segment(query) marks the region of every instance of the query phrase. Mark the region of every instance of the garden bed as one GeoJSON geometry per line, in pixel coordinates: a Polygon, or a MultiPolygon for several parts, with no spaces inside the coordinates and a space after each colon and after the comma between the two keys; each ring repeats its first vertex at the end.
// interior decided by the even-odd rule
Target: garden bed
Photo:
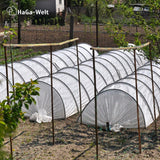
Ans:
{"type": "MultiPolygon", "coordinates": [[[[93,127],[84,125],[80,125],[77,121],[77,115],[72,117],[65,120],[55,120],[55,145],[52,145],[52,129],[51,123],[44,123],[40,124],[31,122],[27,119],[25,122],[21,122],[15,134],[15,138],[13,141],[13,151],[14,159],[19,160],[34,160],[41,159],[39,160],[50,159],[61,160],[63,159],[68,160],[75,159],[86,160],[90,160],[95,159],[95,131],[93,127]]],[[[149,127],[149,128],[141,130],[142,148],[142,154],[137,154],[139,153],[138,144],[138,133],[136,129],[124,129],[120,132],[116,133],[112,132],[108,132],[101,129],[100,128],[98,132],[99,140],[99,159],[106,160],[106,159],[113,160],[130,159],[139,160],[137,159],[146,160],[155,160],[159,159],[160,155],[160,146],[159,139],[157,140],[155,139],[154,130],[154,124],[149,127]]],[[[6,139],[5,150],[9,152],[9,143],[7,143],[8,139],[6,139]]],[[[158,137],[160,134],[160,120],[158,120],[158,137]]]]}

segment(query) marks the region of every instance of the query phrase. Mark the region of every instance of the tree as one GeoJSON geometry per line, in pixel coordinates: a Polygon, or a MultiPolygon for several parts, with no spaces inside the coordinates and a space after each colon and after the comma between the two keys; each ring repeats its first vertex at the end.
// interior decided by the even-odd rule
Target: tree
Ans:
{"type": "MultiPolygon", "coordinates": [[[[115,31],[121,33],[119,32],[124,32],[123,25],[125,24],[135,26],[141,29],[139,31],[138,28],[135,34],[134,33],[135,40],[135,44],[139,45],[140,44],[143,42],[147,42],[147,41],[151,42],[153,48],[152,49],[153,53],[154,51],[154,56],[159,56],[160,52],[160,27],[159,29],[160,23],[160,14],[159,12],[160,4],[159,0],[146,0],[144,6],[144,7],[146,6],[149,10],[149,12],[147,13],[142,10],[142,12],[134,12],[132,6],[123,4],[119,4],[118,3],[117,8],[122,11],[123,19],[122,21],[118,23],[118,28],[112,27],[116,29],[115,31]]],[[[115,22],[114,18],[111,22],[112,24],[116,25],[115,22]]],[[[126,42],[126,37],[124,37],[124,41],[126,42]]],[[[118,42],[122,41],[122,39],[119,39],[118,42]]]]}
{"type": "Polygon", "coordinates": [[[0,10],[2,11],[6,9],[9,5],[10,4],[10,0],[7,0],[3,1],[5,0],[0,0],[0,10]]]}
{"type": "Polygon", "coordinates": [[[20,121],[20,119],[24,120],[24,114],[22,111],[22,106],[24,106],[28,109],[31,104],[36,102],[34,98],[34,96],[39,95],[39,88],[34,85],[37,84],[37,81],[34,81],[30,80],[32,81],[26,84],[26,83],[21,84],[17,83],[13,87],[13,91],[10,91],[11,96],[6,98],[6,99],[1,102],[0,103],[0,156],[3,160],[5,155],[4,152],[2,150],[3,145],[4,137],[8,137],[12,135],[12,134],[16,129],[20,121]]]}
{"type": "MultiPolygon", "coordinates": [[[[34,9],[34,8],[36,4],[36,0],[19,0],[15,1],[18,3],[18,10],[24,10],[29,9],[30,10],[34,9]]],[[[21,43],[21,17],[22,16],[18,15],[18,44],[21,43]]]]}
{"type": "MultiPolygon", "coordinates": [[[[115,11],[113,12],[108,8],[108,4],[113,2],[114,1],[99,0],[98,3],[98,10],[100,18],[104,18],[106,20],[107,18],[106,25],[106,29],[114,39],[116,43],[120,46],[126,46],[128,42],[126,36],[126,34],[131,34],[124,29],[124,25],[130,26],[134,26],[137,28],[136,32],[134,34],[134,42],[137,46],[138,45],[145,42],[151,42],[152,46],[152,52],[154,53],[154,57],[159,56],[160,54],[160,1],[158,0],[152,0],[138,1],[139,2],[143,2],[144,4],[143,6],[147,8],[145,9],[150,11],[146,13],[146,11],[142,9],[142,12],[136,12],[133,10],[133,6],[131,4],[131,1],[129,1],[130,3],[125,3],[119,0],[117,0],[117,3],[114,3],[115,7],[115,11]],[[139,27],[140,30],[138,30],[139,27]]],[[[95,0],[86,0],[87,4],[88,5],[95,4],[95,0]]],[[[135,2],[137,1],[132,1],[132,3],[135,2]]]]}
{"type": "Polygon", "coordinates": [[[71,0],[69,1],[68,2],[68,6],[72,7],[73,5],[73,7],[78,6],[76,7],[80,6],[78,7],[83,6],[84,0],[71,0]]]}
{"type": "Polygon", "coordinates": [[[123,0],[123,3],[128,4],[135,4],[140,3],[138,4],[142,3],[145,3],[145,0],[123,0]]]}
{"type": "Polygon", "coordinates": [[[20,9],[23,10],[27,10],[25,9],[32,10],[34,9],[36,4],[36,0],[16,0],[16,2],[20,3],[20,9]]]}
{"type": "Polygon", "coordinates": [[[3,21],[3,13],[2,15],[3,10],[6,10],[10,3],[10,0],[7,0],[3,1],[5,0],[0,0],[0,10],[1,22],[3,21]]]}

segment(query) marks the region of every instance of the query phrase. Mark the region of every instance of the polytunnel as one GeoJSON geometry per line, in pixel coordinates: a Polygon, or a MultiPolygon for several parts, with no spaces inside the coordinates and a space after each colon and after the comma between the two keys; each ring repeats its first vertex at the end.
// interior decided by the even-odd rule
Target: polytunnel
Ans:
{"type": "MultiPolygon", "coordinates": [[[[50,53],[43,55],[13,63],[14,73],[14,79],[15,83],[19,83],[28,82],[32,79],[33,80],[37,79],[44,76],[48,76],[50,73],[50,53]]],[[[72,47],[67,48],[60,50],[59,50],[52,52],[52,59],[53,73],[54,73],[63,68],[66,67],[77,65],[77,53],[76,46],[72,46],[72,47]]],[[[91,47],[90,45],[83,43],[82,44],[78,44],[78,48],[79,58],[80,63],[87,60],[92,58],[92,53],[90,49],[91,47]]],[[[0,66],[0,82],[1,80],[0,87],[0,91],[1,97],[0,95],[0,100],[3,100],[6,96],[6,71],[5,66],[0,66]]],[[[12,71],[11,64],[8,64],[8,68],[9,84],[10,84],[9,89],[12,90],[12,71]]],[[[98,55],[97,51],[96,53],[95,52],[96,56],[98,55]]]]}
{"type": "MultiPolygon", "coordinates": [[[[53,74],[53,92],[54,114],[54,118],[57,119],[66,118],[76,113],[80,110],[79,86],[78,81],[78,70],[77,66],[73,66],[75,67],[70,67],[59,70],[57,73],[53,74]]],[[[95,57],[96,72],[97,84],[97,93],[101,91],[104,87],[134,72],[134,56],[132,51],[122,50],[117,51],[111,51],[107,53],[95,57]]],[[[35,97],[38,104],[31,106],[29,110],[23,110],[26,112],[26,116],[32,117],[32,115],[37,118],[49,116],[51,117],[50,92],[50,77],[43,77],[38,80],[38,87],[40,87],[40,96],[35,97]]],[[[82,108],[93,98],[94,94],[93,70],[93,63],[92,59],[80,64],[79,69],[80,67],[80,80],[82,103],[82,108]]],[[[147,62],[142,55],[142,51],[136,51],[137,55],[137,66],[139,67],[143,65],[147,62]]]]}
{"type": "MultiPolygon", "coordinates": [[[[99,127],[105,127],[108,122],[111,129],[117,131],[121,128],[138,128],[137,115],[137,107],[136,94],[135,81],[135,77],[134,73],[125,78],[118,81],[105,87],[97,96],[97,122],[99,127]]],[[[142,128],[146,128],[155,120],[154,111],[153,101],[152,86],[151,72],[150,63],[147,64],[139,68],[137,72],[138,94],[140,127],[142,128]]],[[[156,119],[159,115],[160,105],[160,88],[159,84],[160,78],[160,65],[153,63],[154,91],[155,99],[155,103],[156,119]]],[[[95,125],[95,102],[94,97],[85,107],[82,113],[82,124],[95,125]]]]}

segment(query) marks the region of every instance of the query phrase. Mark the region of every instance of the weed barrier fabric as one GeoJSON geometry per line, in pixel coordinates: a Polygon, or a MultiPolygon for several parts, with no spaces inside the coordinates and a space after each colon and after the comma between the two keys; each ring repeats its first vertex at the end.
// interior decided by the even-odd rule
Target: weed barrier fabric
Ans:
{"type": "MultiPolygon", "coordinates": [[[[108,122],[110,126],[111,130],[117,131],[121,128],[137,128],[137,113],[136,94],[135,81],[135,77],[134,73],[125,78],[120,80],[113,84],[106,86],[102,91],[98,93],[97,98],[97,106],[98,126],[101,127],[106,128],[106,123],[108,122]]],[[[154,113],[152,87],[151,72],[150,63],[147,64],[139,68],[137,71],[138,91],[139,107],[140,115],[139,113],[140,121],[140,128],[146,128],[155,120],[154,113]]],[[[160,78],[160,65],[153,62],[154,91],[155,89],[155,101],[156,119],[159,115],[160,105],[160,88],[159,84],[160,78]]],[[[95,125],[95,114],[94,99],[92,99],[84,109],[82,113],[82,124],[95,125]]]]}
{"type": "MultiPolygon", "coordinates": [[[[56,119],[63,119],[71,116],[79,112],[80,110],[79,86],[78,83],[78,66],[68,67],[60,70],[53,75],[53,89],[54,95],[53,93],[54,117],[56,119]]],[[[122,50],[117,51],[111,51],[100,55],[95,58],[96,68],[97,90],[98,94],[102,89],[108,85],[113,83],[129,75],[134,72],[134,56],[132,51],[122,50]]],[[[43,111],[45,116],[51,116],[51,103],[49,98],[50,96],[50,77],[43,77],[38,80],[38,87],[40,87],[40,96],[35,97],[38,105],[32,105],[29,110],[24,110],[29,118],[35,113],[39,115],[37,118],[42,117],[43,111]]],[[[93,63],[92,59],[80,64],[79,69],[80,67],[80,80],[82,103],[82,110],[88,102],[94,97],[94,93],[93,68],[93,63]]],[[[140,67],[148,61],[144,57],[142,51],[136,51],[137,57],[137,67],[140,67]]]]}
{"type": "MultiPolygon", "coordinates": [[[[32,79],[33,80],[39,79],[38,78],[50,75],[50,53],[28,59],[16,62],[13,63],[14,73],[14,79],[15,83],[19,83],[28,82],[32,79]]],[[[53,52],[52,53],[52,61],[53,73],[54,73],[63,68],[72,66],[77,65],[77,53],[76,46],[72,46],[72,47],[67,48],[53,52]]],[[[90,50],[91,46],[87,44],[83,43],[78,45],[79,57],[80,64],[81,63],[87,60],[92,58],[92,51],[90,50]]],[[[5,66],[0,66],[0,101],[1,101],[6,98],[7,94],[6,93],[6,71],[5,66]]],[[[9,90],[12,90],[12,71],[11,64],[8,64],[8,73],[9,79],[8,77],[9,83],[9,90]]],[[[96,53],[95,52],[96,56],[98,55],[97,51],[96,53]]]]}

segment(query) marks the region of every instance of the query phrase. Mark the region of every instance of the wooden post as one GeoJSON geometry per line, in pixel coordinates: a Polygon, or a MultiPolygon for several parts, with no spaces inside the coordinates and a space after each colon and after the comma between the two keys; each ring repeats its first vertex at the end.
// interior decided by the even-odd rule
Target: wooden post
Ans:
{"type": "Polygon", "coordinates": [[[99,43],[98,30],[99,21],[98,8],[98,1],[96,1],[96,47],[100,46],[99,45],[99,43]]]}
{"type": "MultiPolygon", "coordinates": [[[[74,25],[74,18],[72,14],[70,17],[70,39],[73,39],[73,35],[74,25]]],[[[69,43],[69,46],[72,46],[72,43],[69,43]]]]}
{"type": "Polygon", "coordinates": [[[96,73],[95,69],[96,71],[95,66],[95,52],[93,48],[93,68],[94,82],[94,92],[95,106],[95,128],[96,142],[96,159],[98,160],[98,132],[97,117],[97,103],[96,88],[97,88],[96,85],[96,73]]]}
{"type": "MultiPolygon", "coordinates": [[[[7,57],[7,49],[8,48],[4,47],[5,57],[5,61],[6,75],[6,82],[7,96],[7,102],[9,105],[9,88],[8,75],[8,70],[7,57]]],[[[10,155],[12,160],[13,158],[13,150],[12,147],[13,149],[12,145],[13,147],[12,142],[12,138],[10,135],[10,155]]]]}
{"type": "MultiPolygon", "coordinates": [[[[22,43],[21,42],[21,17],[20,19],[21,15],[18,14],[18,44],[22,43]]],[[[18,10],[20,10],[20,0],[18,0],[18,10]]]]}
{"type": "Polygon", "coordinates": [[[54,111],[53,98],[53,78],[52,71],[53,73],[52,60],[52,46],[50,46],[50,71],[51,85],[51,106],[52,120],[52,130],[53,142],[53,146],[55,141],[54,138],[54,111]]]}
{"type": "Polygon", "coordinates": [[[150,62],[151,74],[152,88],[153,102],[154,112],[154,116],[155,120],[154,118],[155,124],[155,131],[156,139],[158,137],[157,134],[157,123],[156,114],[155,101],[154,87],[153,73],[152,61],[151,48],[151,43],[149,46],[150,62]]]}
{"type": "Polygon", "coordinates": [[[106,129],[109,133],[110,129],[109,126],[109,122],[106,122],[106,129]]]}
{"type": "Polygon", "coordinates": [[[139,144],[139,152],[141,155],[141,141],[140,128],[139,114],[139,108],[138,95],[138,91],[137,78],[137,73],[136,60],[136,51],[134,48],[134,59],[135,73],[135,82],[136,92],[136,96],[137,110],[137,116],[138,130],[139,144]]]}
{"type": "Polygon", "coordinates": [[[81,91],[81,81],[80,83],[81,79],[80,81],[80,75],[79,62],[79,58],[78,45],[76,40],[76,47],[77,55],[77,59],[78,73],[78,78],[79,92],[80,106],[80,114],[79,112],[80,118],[80,124],[82,124],[82,113],[81,115],[82,111],[82,104],[81,91]]]}

